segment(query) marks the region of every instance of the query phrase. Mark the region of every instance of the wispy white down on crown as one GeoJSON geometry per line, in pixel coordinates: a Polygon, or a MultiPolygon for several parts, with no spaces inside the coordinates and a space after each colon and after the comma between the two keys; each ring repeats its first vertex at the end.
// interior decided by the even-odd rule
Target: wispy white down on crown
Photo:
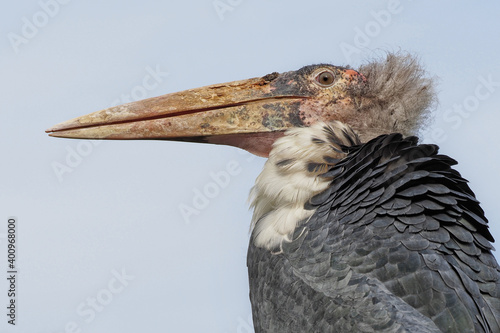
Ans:
{"type": "Polygon", "coordinates": [[[332,180],[321,176],[338,160],[343,158],[347,155],[342,150],[342,146],[349,146],[361,144],[357,135],[349,126],[337,121],[328,124],[322,123],[316,123],[310,127],[294,128],[287,131],[284,136],[275,142],[263,169],[250,193],[251,206],[254,210],[252,221],[252,238],[256,246],[272,250],[278,248],[283,241],[289,241],[292,234],[298,225],[313,215],[314,211],[304,209],[304,204],[313,196],[326,189],[332,180]]]}

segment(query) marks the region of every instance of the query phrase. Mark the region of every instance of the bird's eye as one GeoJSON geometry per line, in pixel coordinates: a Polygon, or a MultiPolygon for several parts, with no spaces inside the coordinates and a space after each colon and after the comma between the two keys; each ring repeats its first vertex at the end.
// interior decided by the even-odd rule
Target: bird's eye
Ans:
{"type": "Polygon", "coordinates": [[[334,83],[335,77],[333,73],[329,71],[323,71],[316,76],[316,81],[322,86],[326,87],[330,86],[334,83]]]}

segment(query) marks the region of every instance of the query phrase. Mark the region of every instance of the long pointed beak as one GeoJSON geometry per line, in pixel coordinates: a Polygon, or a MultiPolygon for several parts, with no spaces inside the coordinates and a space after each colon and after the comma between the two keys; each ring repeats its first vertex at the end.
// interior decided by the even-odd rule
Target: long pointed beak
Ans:
{"type": "Polygon", "coordinates": [[[274,140],[290,127],[303,126],[305,117],[299,106],[312,96],[311,91],[305,88],[298,82],[296,72],[288,72],[282,74],[274,73],[258,78],[213,85],[160,96],[109,108],[57,124],[46,131],[50,136],[83,139],[155,139],[215,143],[231,145],[246,149],[260,156],[266,156],[274,140]]]}
{"type": "Polygon", "coordinates": [[[279,126],[262,125],[262,110],[268,110],[266,118],[272,118],[277,109],[276,105],[286,108],[290,104],[308,97],[291,94],[273,94],[265,77],[208,86],[164,95],[109,108],[63,122],[52,127],[46,131],[51,136],[57,137],[87,139],[172,139],[247,132],[265,131],[265,132],[289,128],[291,124],[283,124],[279,126]]]}

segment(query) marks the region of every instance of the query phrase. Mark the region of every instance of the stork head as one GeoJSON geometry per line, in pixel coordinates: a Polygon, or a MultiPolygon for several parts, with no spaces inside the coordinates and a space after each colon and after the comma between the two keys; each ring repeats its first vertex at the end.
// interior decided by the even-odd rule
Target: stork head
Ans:
{"type": "Polygon", "coordinates": [[[269,158],[251,193],[251,204],[254,209],[252,224],[254,245],[274,251],[290,237],[297,225],[312,215],[313,211],[305,208],[305,203],[314,195],[326,189],[331,179],[320,176],[330,165],[345,157],[344,147],[358,144],[385,133],[399,132],[405,135],[414,135],[423,123],[434,101],[432,80],[428,79],[416,60],[410,56],[389,54],[386,59],[371,62],[355,70],[349,68],[323,64],[307,66],[296,71],[269,74],[262,77],[187,90],[109,108],[61,123],[47,130],[51,136],[84,139],[151,139],[184,141],[230,145],[245,149],[254,154],[269,158]]]}
{"type": "Polygon", "coordinates": [[[232,145],[245,149],[257,155],[267,157],[275,141],[288,129],[295,127],[308,127],[318,122],[340,121],[354,128],[364,142],[383,133],[400,132],[406,135],[415,134],[424,120],[434,100],[432,81],[424,76],[424,72],[415,59],[407,55],[388,54],[385,60],[371,62],[355,70],[349,68],[323,64],[306,66],[296,71],[269,74],[262,77],[197,88],[147,99],[105,109],[58,124],[47,130],[50,136],[85,139],[158,139],[232,145]]]}

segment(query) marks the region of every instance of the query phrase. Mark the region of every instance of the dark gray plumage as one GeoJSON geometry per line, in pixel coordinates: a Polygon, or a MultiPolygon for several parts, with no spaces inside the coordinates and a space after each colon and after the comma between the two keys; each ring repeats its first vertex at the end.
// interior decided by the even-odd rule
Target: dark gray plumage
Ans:
{"type": "Polygon", "coordinates": [[[281,252],[277,254],[250,244],[248,256],[249,279],[255,331],[260,332],[500,332],[500,276],[498,264],[490,252],[492,239],[482,210],[465,180],[451,166],[457,163],[447,156],[439,155],[437,145],[418,145],[415,137],[402,138],[398,133],[380,136],[363,145],[342,148],[348,155],[325,173],[324,177],[336,175],[328,189],[312,198],[305,208],[316,210],[313,216],[295,229],[292,242],[283,242],[281,252]]]}

